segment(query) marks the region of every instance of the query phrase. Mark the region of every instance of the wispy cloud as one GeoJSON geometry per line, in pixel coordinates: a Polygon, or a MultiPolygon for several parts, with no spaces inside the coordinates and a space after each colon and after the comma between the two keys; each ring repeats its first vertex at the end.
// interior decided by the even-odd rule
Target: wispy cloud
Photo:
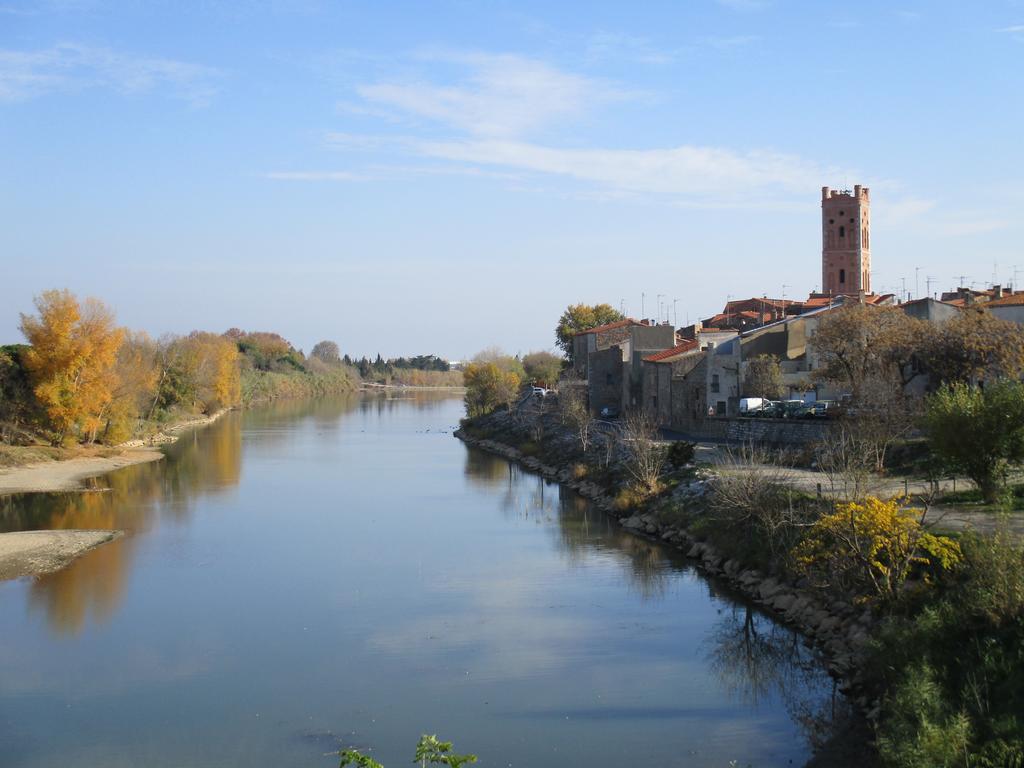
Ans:
{"type": "Polygon", "coordinates": [[[1016,24],[999,29],[998,31],[1016,37],[1024,38],[1024,24],[1016,24]]]}
{"type": "Polygon", "coordinates": [[[627,98],[627,93],[596,80],[564,72],[538,60],[514,55],[499,55],[475,53],[427,53],[422,58],[460,65],[469,71],[465,79],[455,85],[437,85],[423,81],[390,81],[357,86],[356,93],[371,105],[400,111],[408,116],[443,124],[469,134],[491,137],[510,137],[521,136],[543,128],[555,121],[577,116],[598,105],[627,98]]]}
{"type": "Polygon", "coordinates": [[[725,148],[687,145],[659,149],[582,149],[554,147],[515,141],[484,140],[448,142],[418,142],[417,149],[427,156],[480,165],[493,165],[563,177],[599,185],[607,190],[631,194],[665,195],[680,199],[702,198],[722,202],[748,203],[763,196],[767,187],[782,192],[803,193],[820,185],[820,180],[837,172],[786,154],[763,151],[739,152],[725,148]]]}
{"type": "Polygon", "coordinates": [[[218,70],[204,66],[170,59],[137,56],[100,48],[70,43],[62,43],[51,47],[32,51],[0,49],[0,101],[23,101],[56,91],[96,87],[109,88],[125,94],[140,94],[163,88],[173,96],[196,106],[206,105],[217,92],[218,70]]]}
{"type": "Polygon", "coordinates": [[[393,120],[415,126],[418,121],[430,120],[430,129],[421,133],[363,135],[344,132],[327,134],[326,143],[334,149],[386,157],[393,167],[418,167],[415,161],[429,161],[430,174],[448,166],[454,173],[502,180],[520,187],[543,179],[560,181],[571,194],[605,199],[647,197],[687,207],[783,207],[803,198],[827,179],[850,175],[855,169],[840,169],[791,154],[763,148],[734,148],[683,143],[654,148],[582,147],[575,141],[554,141],[535,134],[555,121],[562,126],[627,93],[613,84],[562,71],[546,63],[518,56],[446,53],[443,59],[469,69],[468,75],[455,84],[421,79],[413,82],[380,82],[354,88],[362,103],[388,110],[393,120]]]}

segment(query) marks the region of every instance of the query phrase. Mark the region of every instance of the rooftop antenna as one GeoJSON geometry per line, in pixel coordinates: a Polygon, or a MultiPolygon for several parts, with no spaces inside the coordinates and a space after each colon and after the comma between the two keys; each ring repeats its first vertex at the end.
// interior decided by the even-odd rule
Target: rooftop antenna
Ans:
{"type": "Polygon", "coordinates": [[[645,317],[645,294],[643,291],[641,295],[642,299],[641,306],[642,307],[641,312],[641,319],[642,321],[645,317]]]}
{"type": "Polygon", "coordinates": [[[1018,283],[1018,275],[1020,271],[1021,271],[1017,265],[1013,265],[1013,280],[1012,285],[1017,287],[1018,283]]]}
{"type": "Polygon", "coordinates": [[[620,300],[620,312],[624,317],[625,315],[625,307],[624,298],[623,298],[621,299],[620,300]]]}
{"type": "Polygon", "coordinates": [[[919,277],[920,267],[915,267],[915,293],[914,295],[916,299],[920,298],[919,287],[919,277]]]}
{"type": "Polygon", "coordinates": [[[928,298],[934,298],[931,291],[931,285],[935,282],[937,282],[937,279],[931,276],[926,276],[926,289],[928,298]]]}
{"type": "Polygon", "coordinates": [[[659,323],[661,322],[662,304],[662,298],[666,295],[662,294],[657,294],[658,308],[658,314],[657,319],[659,323]]]}
{"type": "Polygon", "coordinates": [[[678,299],[674,297],[673,302],[673,325],[678,328],[678,314],[677,309],[678,299]]]}
{"type": "Polygon", "coordinates": [[[907,292],[906,289],[906,277],[901,277],[902,286],[901,299],[901,303],[906,301],[907,292]]]}

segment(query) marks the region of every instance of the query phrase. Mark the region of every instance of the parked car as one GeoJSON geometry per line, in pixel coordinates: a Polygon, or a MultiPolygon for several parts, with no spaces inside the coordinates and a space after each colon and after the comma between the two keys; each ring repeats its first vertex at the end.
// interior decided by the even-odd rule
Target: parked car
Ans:
{"type": "Polygon", "coordinates": [[[782,418],[802,418],[807,417],[811,414],[812,404],[799,400],[787,400],[782,403],[783,407],[782,418]]]}
{"type": "Polygon", "coordinates": [[[532,394],[537,397],[544,397],[548,395],[550,391],[544,387],[536,386],[532,386],[532,394]]]}
{"type": "Polygon", "coordinates": [[[758,397],[750,397],[739,399],[739,414],[742,416],[753,416],[760,413],[768,401],[766,399],[758,397]]]}

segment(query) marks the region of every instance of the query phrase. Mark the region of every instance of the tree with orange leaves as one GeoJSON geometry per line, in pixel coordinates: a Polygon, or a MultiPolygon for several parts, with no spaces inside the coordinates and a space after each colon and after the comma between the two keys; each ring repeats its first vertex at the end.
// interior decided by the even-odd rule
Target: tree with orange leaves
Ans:
{"type": "Polygon", "coordinates": [[[38,316],[21,314],[21,329],[31,346],[24,358],[36,397],[43,409],[52,429],[54,445],[73,437],[86,441],[95,440],[98,431],[103,425],[103,414],[111,401],[116,384],[115,361],[124,337],[124,330],[116,327],[113,313],[97,299],[87,299],[80,304],[74,295],[66,290],[50,290],[35,298],[38,316]]]}

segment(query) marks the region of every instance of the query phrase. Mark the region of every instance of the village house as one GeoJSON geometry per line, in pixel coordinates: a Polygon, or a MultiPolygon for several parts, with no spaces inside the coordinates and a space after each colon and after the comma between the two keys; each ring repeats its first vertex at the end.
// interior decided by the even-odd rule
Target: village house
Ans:
{"type": "MultiPolygon", "coordinates": [[[[675,329],[670,324],[652,325],[645,322],[623,321],[634,323],[624,326],[625,332],[619,335],[620,341],[606,348],[593,351],[587,356],[586,375],[590,408],[595,414],[608,413],[618,413],[639,404],[642,394],[642,361],[645,356],[674,347],[677,341],[675,329]]],[[[587,333],[580,335],[595,336],[599,335],[587,333]]],[[[595,347],[599,341],[595,337],[595,347]]]]}

